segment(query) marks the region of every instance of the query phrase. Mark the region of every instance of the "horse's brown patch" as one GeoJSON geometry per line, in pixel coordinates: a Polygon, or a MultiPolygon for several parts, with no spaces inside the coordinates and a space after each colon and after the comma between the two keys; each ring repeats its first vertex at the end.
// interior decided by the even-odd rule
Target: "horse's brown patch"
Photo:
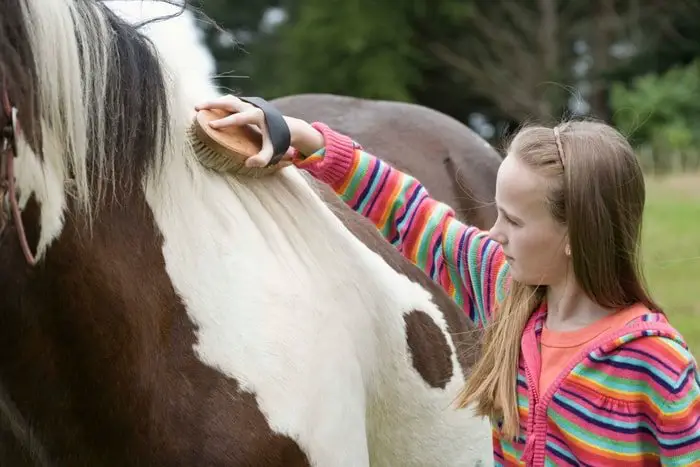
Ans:
{"type": "MultiPolygon", "coordinates": [[[[30,270],[26,265],[13,229],[8,229],[0,246],[0,319],[0,379],[22,414],[31,422],[53,465],[90,466],[179,466],[200,465],[215,466],[250,465],[273,467],[309,467],[308,457],[292,438],[272,432],[253,395],[241,391],[238,382],[203,364],[194,354],[195,328],[167,275],[162,250],[163,240],[141,193],[136,190],[118,203],[108,196],[106,207],[101,210],[90,235],[81,220],[67,215],[65,227],[41,264],[30,270]]],[[[24,452],[0,448],[0,465],[27,465],[24,452]]],[[[38,237],[35,204],[30,204],[24,214],[32,246],[38,237]]],[[[0,444],[10,435],[0,423],[0,444]]]]}
{"type": "Polygon", "coordinates": [[[446,338],[442,331],[427,313],[418,310],[414,310],[404,316],[407,344],[412,360],[413,367],[430,386],[444,389],[453,375],[452,363],[451,359],[452,353],[446,338]]]}

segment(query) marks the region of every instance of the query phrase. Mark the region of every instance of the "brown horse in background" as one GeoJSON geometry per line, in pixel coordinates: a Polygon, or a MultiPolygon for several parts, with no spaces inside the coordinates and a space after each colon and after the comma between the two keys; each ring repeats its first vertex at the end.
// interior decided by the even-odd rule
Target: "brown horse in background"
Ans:
{"type": "Polygon", "coordinates": [[[309,121],[322,121],[335,129],[356,139],[370,152],[387,161],[399,169],[414,176],[424,184],[431,196],[451,206],[462,220],[484,229],[489,229],[497,217],[494,203],[496,173],[501,161],[499,153],[470,128],[445,114],[420,105],[397,102],[364,99],[328,94],[302,94],[279,98],[272,101],[282,113],[309,121]]]}

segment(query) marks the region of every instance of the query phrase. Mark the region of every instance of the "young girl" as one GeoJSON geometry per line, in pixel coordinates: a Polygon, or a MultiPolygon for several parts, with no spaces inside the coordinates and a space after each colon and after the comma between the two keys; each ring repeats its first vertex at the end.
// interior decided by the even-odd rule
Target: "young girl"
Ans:
{"type": "MultiPolygon", "coordinates": [[[[616,130],[602,123],[570,122],[553,128],[528,127],[517,133],[499,170],[496,190],[497,220],[489,233],[456,221],[453,210],[430,197],[421,183],[362,150],[361,146],[321,123],[311,124],[285,116],[292,138],[291,162],[331,186],[348,205],[370,219],[391,243],[447,290],[475,324],[485,329],[483,354],[469,376],[460,399],[460,406],[474,405],[478,413],[492,419],[495,465],[592,465],[681,466],[700,465],[700,383],[696,363],[679,332],[674,329],[643,286],[638,269],[638,249],[645,196],[644,178],[632,148],[616,130]]],[[[211,124],[213,128],[254,123],[265,129],[263,112],[231,95],[198,108],[219,108],[234,113],[211,124]]],[[[272,154],[267,150],[249,161],[249,165],[265,165],[272,154]]]]}

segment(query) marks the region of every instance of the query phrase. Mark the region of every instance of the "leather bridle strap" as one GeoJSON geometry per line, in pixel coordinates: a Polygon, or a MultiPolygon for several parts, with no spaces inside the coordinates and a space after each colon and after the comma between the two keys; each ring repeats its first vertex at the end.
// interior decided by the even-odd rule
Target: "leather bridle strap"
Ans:
{"type": "Polygon", "coordinates": [[[8,197],[11,208],[13,220],[19,239],[21,247],[27,262],[31,266],[36,265],[36,259],[29,247],[20,211],[16,194],[16,182],[14,174],[14,160],[16,156],[16,137],[20,130],[19,120],[17,118],[17,109],[13,107],[9,99],[5,83],[3,81],[3,86],[2,103],[3,111],[9,122],[2,130],[0,145],[0,162],[4,166],[0,172],[3,176],[0,182],[8,197]]]}
{"type": "MultiPolygon", "coordinates": [[[[16,142],[15,137],[19,130],[19,122],[17,118],[17,110],[11,105],[7,91],[6,80],[3,79],[2,97],[2,110],[7,118],[8,123],[0,132],[0,185],[3,194],[8,196],[11,207],[13,219],[26,260],[31,266],[35,265],[36,261],[29,248],[25,233],[17,200],[14,173],[14,160],[16,156],[16,142]]],[[[0,380],[0,414],[5,422],[3,428],[11,433],[19,444],[24,448],[34,464],[39,467],[47,467],[51,466],[46,450],[33,433],[31,427],[24,418],[12,400],[12,399],[0,380]]],[[[7,226],[3,225],[0,229],[0,233],[7,226]]]]}

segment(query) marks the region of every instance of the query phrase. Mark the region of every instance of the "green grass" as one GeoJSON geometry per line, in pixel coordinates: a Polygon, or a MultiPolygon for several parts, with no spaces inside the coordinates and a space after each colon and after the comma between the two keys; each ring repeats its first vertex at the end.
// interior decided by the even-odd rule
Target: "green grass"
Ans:
{"type": "Polygon", "coordinates": [[[642,252],[645,275],[653,296],[665,310],[672,324],[683,334],[695,356],[700,358],[700,174],[683,174],[659,178],[647,177],[647,196],[644,226],[642,252]]]}

